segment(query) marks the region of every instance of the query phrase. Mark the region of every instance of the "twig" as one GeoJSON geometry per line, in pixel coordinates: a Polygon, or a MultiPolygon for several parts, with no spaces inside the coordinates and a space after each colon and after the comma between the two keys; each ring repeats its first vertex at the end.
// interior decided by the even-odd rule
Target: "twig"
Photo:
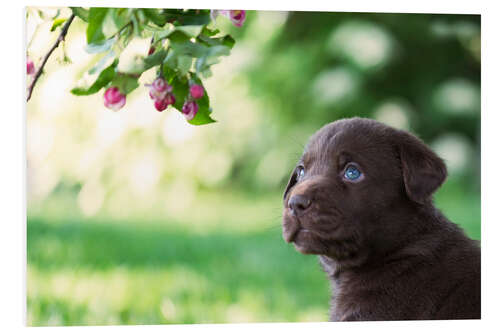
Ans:
{"type": "Polygon", "coordinates": [[[27,97],[27,101],[29,101],[31,97],[32,93],[33,90],[37,81],[41,75],[44,67],[49,58],[52,53],[58,46],[61,41],[63,41],[68,31],[70,25],[75,17],[75,14],[72,14],[69,18],[64,25],[60,34],[55,43],[45,56],[42,61],[42,62],[35,75],[31,84],[28,89],[27,97]]]}

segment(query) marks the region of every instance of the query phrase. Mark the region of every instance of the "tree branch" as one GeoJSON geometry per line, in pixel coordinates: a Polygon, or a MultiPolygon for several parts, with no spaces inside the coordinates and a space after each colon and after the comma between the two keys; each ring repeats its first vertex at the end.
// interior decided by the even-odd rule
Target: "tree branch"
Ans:
{"type": "Polygon", "coordinates": [[[27,101],[29,101],[31,97],[34,87],[42,73],[45,65],[53,51],[57,48],[60,42],[64,40],[67,33],[70,25],[75,17],[75,14],[72,14],[69,18],[64,25],[60,34],[55,43],[45,56],[42,61],[42,62],[40,66],[35,74],[34,78],[28,89],[27,97],[27,101]]]}

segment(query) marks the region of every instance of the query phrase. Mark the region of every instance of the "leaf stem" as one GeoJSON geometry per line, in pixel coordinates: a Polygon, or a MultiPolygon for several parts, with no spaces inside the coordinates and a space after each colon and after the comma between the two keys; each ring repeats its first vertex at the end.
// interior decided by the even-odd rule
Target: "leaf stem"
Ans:
{"type": "Polygon", "coordinates": [[[108,40],[113,38],[120,34],[123,30],[128,27],[133,25],[133,23],[134,22],[130,21],[127,23],[118,30],[118,31],[108,38],[108,40]]]}
{"type": "Polygon", "coordinates": [[[28,89],[27,97],[27,101],[29,101],[31,97],[34,88],[37,82],[43,71],[43,69],[49,58],[53,52],[58,46],[60,42],[64,40],[70,26],[76,14],[72,14],[64,25],[59,36],[54,44],[48,52],[44,57],[40,66],[35,74],[34,78],[28,89]]]}

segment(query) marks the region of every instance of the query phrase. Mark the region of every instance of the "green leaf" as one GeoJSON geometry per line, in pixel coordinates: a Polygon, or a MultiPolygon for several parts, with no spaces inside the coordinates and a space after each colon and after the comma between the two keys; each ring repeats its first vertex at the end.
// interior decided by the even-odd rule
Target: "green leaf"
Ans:
{"type": "Polygon", "coordinates": [[[91,86],[87,88],[81,87],[72,88],[71,93],[78,96],[85,95],[90,95],[95,93],[99,91],[103,87],[113,80],[116,74],[115,70],[119,60],[115,60],[113,63],[101,72],[95,82],[91,86]]]}
{"type": "Polygon", "coordinates": [[[172,85],[172,83],[177,74],[176,74],[175,70],[172,69],[168,67],[164,66],[163,69],[163,76],[166,81],[171,85],[172,85]]]}
{"type": "MultiPolygon", "coordinates": [[[[100,24],[100,30],[104,36],[103,39],[108,39],[112,37],[120,38],[124,36],[129,34],[131,29],[131,16],[134,10],[127,8],[108,8],[107,12],[100,24]]],[[[98,44],[102,43],[102,39],[96,42],[98,44]]]]}
{"type": "Polygon", "coordinates": [[[161,27],[162,28],[151,25],[144,25],[144,30],[154,32],[152,33],[157,33],[161,32],[165,30],[165,28],[161,27]]]}
{"type": "Polygon", "coordinates": [[[189,87],[187,79],[185,78],[180,79],[178,76],[174,76],[170,83],[173,87],[173,89],[172,93],[174,94],[176,101],[174,105],[173,105],[178,111],[182,112],[182,107],[187,96],[189,89],[189,87]]]}
{"type": "Polygon", "coordinates": [[[187,74],[191,68],[192,64],[192,57],[185,55],[179,55],[177,59],[177,68],[183,76],[187,74]]]}
{"type": "Polygon", "coordinates": [[[196,115],[192,120],[188,121],[190,124],[195,125],[203,125],[216,122],[217,121],[210,117],[210,113],[206,112],[203,111],[201,107],[200,107],[197,114],[196,115]]]}
{"type": "Polygon", "coordinates": [[[173,15],[178,16],[183,14],[184,10],[182,9],[170,9],[166,8],[168,9],[164,9],[164,13],[167,15],[173,15]]]}
{"type": "MultiPolygon", "coordinates": [[[[178,111],[182,112],[182,106],[183,106],[189,91],[189,85],[188,80],[184,77],[180,78],[177,76],[175,76],[170,84],[173,86],[173,93],[176,99],[174,106],[178,111]]],[[[204,95],[201,99],[195,100],[199,107],[198,112],[194,118],[188,122],[193,125],[202,125],[211,123],[216,122],[210,115],[209,100],[206,90],[204,95]]],[[[203,86],[201,80],[197,76],[193,76],[193,81],[203,86]]]]}
{"type": "Polygon", "coordinates": [[[118,43],[120,49],[124,50],[133,38],[134,37],[132,33],[131,29],[127,28],[127,32],[124,34],[122,33],[117,41],[119,44],[118,43]]]}
{"type": "Polygon", "coordinates": [[[68,20],[65,18],[58,18],[60,19],[55,19],[53,22],[53,24],[50,30],[51,32],[54,31],[54,30],[68,20]]]}
{"type": "Polygon", "coordinates": [[[143,60],[144,64],[144,71],[148,69],[161,64],[164,60],[167,54],[167,50],[162,49],[148,56],[143,60]]]}
{"type": "Polygon", "coordinates": [[[229,47],[221,45],[217,45],[209,48],[205,56],[198,58],[195,63],[195,68],[198,73],[203,73],[203,77],[207,77],[211,75],[210,66],[216,64],[220,61],[219,56],[225,55],[229,55],[230,51],[229,47]]]}
{"type": "Polygon", "coordinates": [[[197,37],[201,32],[203,28],[203,26],[201,25],[185,25],[181,26],[177,26],[175,29],[182,32],[188,36],[192,38],[193,37],[197,37]]]}
{"type": "Polygon", "coordinates": [[[105,18],[108,12],[109,8],[98,8],[92,7],[89,11],[88,21],[88,25],[86,33],[87,41],[88,44],[94,43],[97,44],[105,40],[105,36],[102,30],[102,26],[105,18]]]}
{"type": "MultiPolygon", "coordinates": [[[[164,62],[167,55],[167,50],[163,49],[157,51],[151,55],[148,56],[143,58],[142,61],[139,61],[138,65],[133,68],[126,70],[130,74],[134,74],[139,75],[143,73],[145,71],[151,68],[159,65],[163,62],[164,62]]],[[[177,62],[175,62],[175,67],[177,66],[177,62]]]]}
{"type": "Polygon", "coordinates": [[[111,85],[113,86],[117,86],[122,93],[126,95],[128,94],[139,86],[138,80],[138,76],[130,75],[123,73],[118,73],[114,78],[112,81],[111,85]]]}
{"type": "Polygon", "coordinates": [[[102,70],[103,67],[108,63],[109,59],[116,56],[115,52],[112,50],[101,58],[95,66],[91,68],[88,72],[91,76],[92,75],[102,70]]]}
{"type": "Polygon", "coordinates": [[[131,18],[132,24],[133,22],[133,27],[134,35],[138,37],[139,35],[140,37],[140,23],[136,15],[132,15],[131,18]]]}
{"type": "Polygon", "coordinates": [[[205,26],[202,31],[202,34],[207,36],[210,37],[211,37],[219,33],[220,32],[219,29],[216,29],[212,30],[205,26]]]}
{"type": "Polygon", "coordinates": [[[177,54],[174,50],[170,50],[165,58],[163,63],[171,69],[174,70],[177,68],[177,63],[178,63],[177,59],[178,55],[177,54]]]}
{"type": "Polygon", "coordinates": [[[204,70],[201,73],[201,74],[204,78],[208,78],[212,76],[212,70],[211,72],[210,68],[208,68],[204,70]]]}
{"type": "Polygon", "coordinates": [[[188,42],[190,39],[190,37],[183,32],[182,31],[174,30],[168,34],[169,40],[173,43],[181,43],[188,42]]]}
{"type": "Polygon", "coordinates": [[[199,13],[201,14],[185,13],[182,12],[178,13],[169,13],[168,10],[165,16],[167,22],[174,20],[181,25],[204,25],[208,24],[211,20],[209,12],[199,13]]]}
{"type": "Polygon", "coordinates": [[[228,35],[221,37],[215,38],[211,38],[203,34],[198,35],[198,40],[199,40],[208,46],[225,46],[230,48],[230,49],[234,46],[235,42],[235,40],[229,35],[228,35]]]}
{"type": "Polygon", "coordinates": [[[162,15],[158,9],[147,8],[143,8],[142,11],[146,17],[147,18],[156,25],[162,27],[166,24],[167,20],[164,15],[162,15]]]}
{"type": "Polygon", "coordinates": [[[195,70],[200,73],[207,69],[208,67],[206,63],[207,59],[207,57],[201,57],[197,59],[195,63],[195,70]]]}
{"type": "Polygon", "coordinates": [[[116,38],[111,38],[102,42],[96,43],[90,43],[85,46],[85,51],[88,53],[99,53],[107,51],[111,48],[116,41],[116,38]]]}
{"type": "Polygon", "coordinates": [[[229,35],[225,35],[227,36],[222,37],[222,44],[225,46],[230,47],[228,48],[232,49],[235,43],[235,41],[233,37],[229,35]]]}
{"type": "Polygon", "coordinates": [[[84,9],[81,7],[70,7],[73,13],[74,14],[81,19],[86,22],[88,22],[89,12],[88,10],[84,9]]]}
{"type": "Polygon", "coordinates": [[[209,48],[208,49],[207,56],[210,57],[226,56],[230,54],[230,48],[226,46],[222,45],[216,45],[218,46],[213,46],[209,48]]]}
{"type": "Polygon", "coordinates": [[[208,55],[209,51],[209,49],[205,46],[199,43],[195,43],[188,41],[187,42],[179,43],[172,42],[171,45],[172,49],[173,49],[179,54],[185,55],[196,58],[202,57],[208,55]]]}
{"type": "Polygon", "coordinates": [[[154,42],[158,42],[157,41],[165,38],[172,34],[175,30],[175,29],[173,25],[169,25],[163,29],[159,30],[161,31],[156,31],[154,34],[154,42]]]}
{"type": "Polygon", "coordinates": [[[133,10],[128,8],[113,8],[115,9],[110,9],[111,17],[116,28],[119,29],[123,28],[126,25],[130,22],[132,13],[133,13],[133,10]]]}

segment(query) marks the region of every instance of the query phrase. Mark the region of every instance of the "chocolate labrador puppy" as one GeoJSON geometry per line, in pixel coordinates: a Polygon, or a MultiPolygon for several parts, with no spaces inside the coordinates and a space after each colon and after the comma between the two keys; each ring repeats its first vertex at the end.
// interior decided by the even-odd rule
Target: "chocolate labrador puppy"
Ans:
{"type": "Polygon", "coordinates": [[[446,319],[480,319],[480,248],[476,242],[468,238],[458,226],[451,222],[434,207],[431,196],[446,178],[447,172],[444,162],[420,140],[407,132],[395,129],[370,119],[353,118],[336,121],[325,126],[312,136],[288,183],[284,194],[283,235],[286,242],[292,242],[299,253],[319,255],[320,262],[332,283],[331,321],[340,321],[446,319]]]}

